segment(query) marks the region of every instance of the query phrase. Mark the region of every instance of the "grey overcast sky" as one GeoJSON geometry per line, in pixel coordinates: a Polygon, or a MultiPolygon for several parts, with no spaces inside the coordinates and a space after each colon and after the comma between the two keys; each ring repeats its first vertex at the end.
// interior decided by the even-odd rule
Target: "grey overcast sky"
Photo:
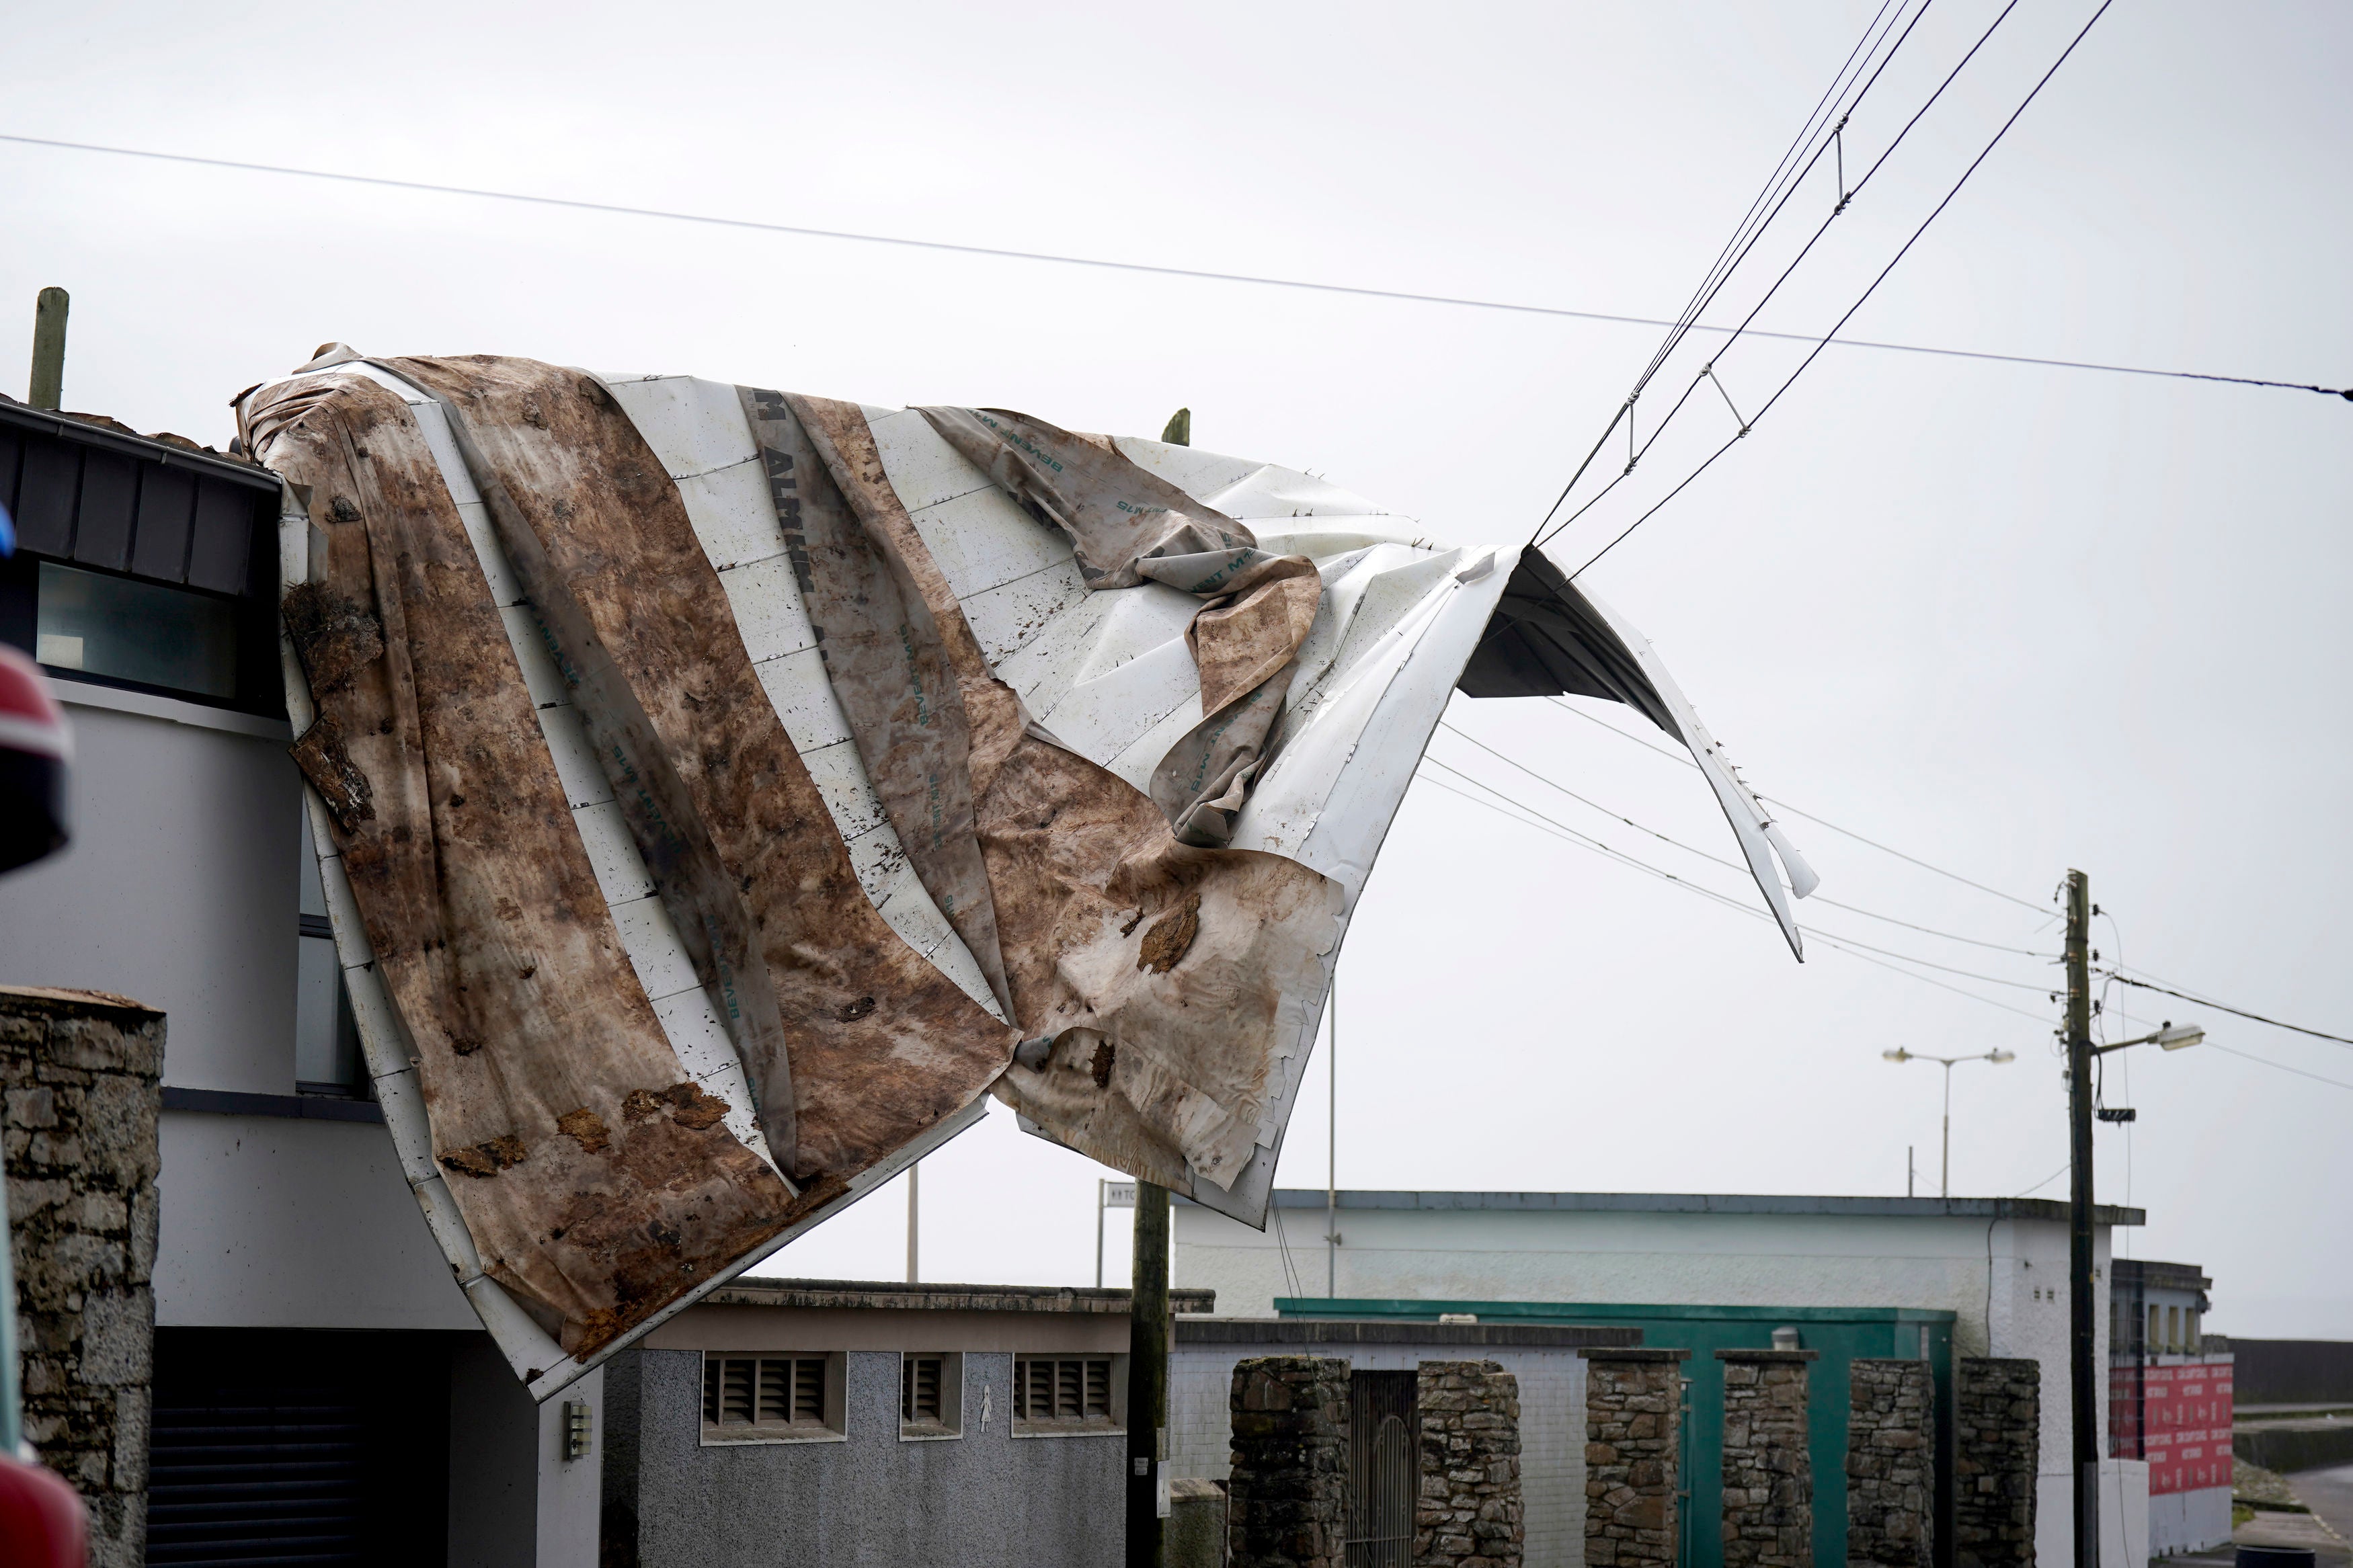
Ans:
{"type": "MultiPolygon", "coordinates": [[[[0,64],[0,132],[851,230],[1650,316],[1674,314],[1874,11],[1867,5],[983,6],[266,5],[23,6],[0,64]]],[[[2046,909],[2068,866],[2091,874],[2102,954],[2251,1009],[2353,1036],[2346,931],[2350,405],[2306,395],[1833,348],[1740,445],[1585,579],[1646,632],[1749,778],[1768,795],[2046,909]]],[[[616,370],[681,371],[866,400],[1013,405],[1070,427],[1148,435],[1188,404],[1198,445],[1313,469],[1463,542],[1520,542],[1659,342],[1652,329],[979,258],[0,145],[0,364],[25,364],[37,289],[73,291],[66,405],[221,443],[229,395],[339,338],[374,353],[494,352],[616,370]]],[[[1791,819],[1831,899],[2027,953],[1978,947],[1815,906],[1821,928],[1992,980],[1927,972],[2022,1016],[1827,949],[1795,965],[1769,926],[1430,787],[1409,794],[1339,966],[1339,1181],[1358,1187],[1890,1194],[1937,1181],[1937,1069],[1883,1063],[1883,1048],[2019,1054],[1954,1073],[1954,1190],[2063,1195],[2064,1099],[2050,1038],[2055,922],[1791,819]]],[[[2353,383],[2351,12],[2340,5],[2117,3],[1848,330],[1862,337],[2329,384],[2353,383]]],[[[2110,994],[2137,1020],[2198,1017],[2216,1048],[2113,1058],[2105,1094],[2141,1120],[2099,1134],[2100,1194],[2149,1210],[2134,1252],[2205,1265],[2222,1331],[2353,1337],[2353,1225],[2346,1192],[2353,1051],[2160,997],[2110,994]]],[[[1825,329],[1910,233],[2092,11],[2094,0],[2026,0],[1826,237],[1761,324],[1825,329]]],[[[924,1274],[933,1279],[1079,1282],[1092,1277],[1093,1164],[1020,1135],[1002,1111],[925,1166],[924,1274]]],[[[1579,793],[1713,855],[1733,847],[1697,776],[1549,703],[1455,701],[1451,724],[1579,793]]],[[[1850,172],[1875,154],[1999,9],[1992,0],[1939,0],[1846,133],[1850,172]]],[[[1610,821],[1442,731],[1431,754],[1624,851],[1755,904],[1733,874],[1610,821]]],[[[767,1272],[889,1278],[901,1269],[904,1210],[896,1186],[781,1256],[767,1272]]],[[[1573,563],[1660,495],[1733,417],[1706,388],[1673,442],[1556,547],[1573,563]]],[[[1327,1148],[1320,1061],[1284,1157],[1284,1185],[1322,1185],[1327,1148]]],[[[1766,342],[1722,358],[1725,394],[1751,414],[1793,358],[1766,342]]],[[[1797,197],[1777,235],[1811,230],[1835,199],[1825,178],[1797,197]]],[[[1646,428],[1706,356],[1688,354],[1641,405],[1646,428]]],[[[1777,237],[1726,296],[1745,301],[1788,253],[1777,237]]]]}

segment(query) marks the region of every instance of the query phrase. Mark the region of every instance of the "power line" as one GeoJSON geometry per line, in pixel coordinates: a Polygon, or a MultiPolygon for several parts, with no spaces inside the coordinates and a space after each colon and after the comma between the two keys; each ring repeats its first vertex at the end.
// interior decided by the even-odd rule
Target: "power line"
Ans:
{"type": "MultiPolygon", "coordinates": [[[[1778,798],[1761,795],[1757,796],[1778,808],[1937,875],[2043,915],[2049,912],[2044,907],[1926,861],[1797,807],[1778,798]]],[[[1690,757],[1618,727],[1556,697],[1546,698],[1552,704],[1620,738],[1696,771],[1698,764],[1690,757]]]]}
{"type": "MultiPolygon", "coordinates": [[[[1683,842],[1594,801],[1479,740],[1442,719],[1440,726],[1463,741],[1572,800],[1672,847],[1746,876],[1750,874],[1749,868],[1683,842]]],[[[1995,951],[2039,959],[2053,959],[2056,955],[1978,939],[1928,927],[1816,894],[1809,901],[1936,937],[1995,951]]]]}
{"type": "MultiPolygon", "coordinates": [[[[1547,534],[1546,526],[1582,477],[1599,451],[1600,443],[1597,442],[1594,451],[1588,455],[1531,536],[1531,544],[1540,544],[1564,531],[1614,491],[1633,474],[1639,463],[1664,435],[1703,382],[1714,382],[1725,398],[1727,407],[1732,407],[1729,395],[1714,374],[1715,361],[1751,327],[1757,317],[1807,258],[1840,216],[1844,213],[1853,197],[1862,190],[1902,144],[1913,130],[1942,97],[1952,83],[2014,10],[2020,0],[2009,0],[1978,39],[1952,68],[1925,102],[1919,107],[1852,189],[1841,188],[1837,202],[1830,213],[1758,300],[1753,305],[1725,342],[1693,379],[1691,383],[1654,429],[1651,437],[1642,444],[1639,451],[1633,449],[1633,430],[1629,425],[1629,459],[1625,468],[1599,491],[1547,534]]],[[[1620,421],[1630,420],[1636,403],[1651,377],[1680,342],[1680,333],[1671,333],[1668,342],[1637,384],[1605,431],[1602,439],[1606,441],[1620,421]]],[[[1742,417],[1736,408],[1732,408],[1740,437],[1748,434],[1755,422],[1742,417]]],[[[1793,184],[1774,210],[1774,217],[1795,194],[1797,186],[1793,184]]],[[[1741,252],[1742,260],[1762,236],[1763,230],[1761,226],[1741,252]]],[[[1728,272],[1707,295],[1708,302],[1712,300],[1729,278],[1728,272]]],[[[1826,147],[1817,149],[1812,160],[1808,163],[1806,172],[1810,172],[1826,147]]],[[[1842,148],[1842,131],[1848,120],[1841,118],[1837,134],[1839,145],[1842,148]]],[[[1854,104],[1850,106],[1849,113],[1861,103],[1862,95],[1858,94],[1854,104]]],[[[1866,84],[1865,91],[1878,80],[1878,73],[1874,72],[1871,83],[1866,84]]],[[[1926,13],[1926,6],[1914,19],[1914,26],[1926,13]]],[[[1882,62],[1881,70],[1894,58],[1892,49],[1888,60],[1882,62]]],[[[1908,37],[1912,28],[1906,27],[1905,37],[1908,37]]],[[[1843,187],[1842,172],[1840,182],[1843,187]]],[[[1898,39],[1898,47],[1904,39],[1898,39]]]]}
{"type": "Polygon", "coordinates": [[[2353,1084],[2322,1076],[2220,1045],[2211,1045],[2211,1048],[2237,1058],[2342,1089],[2353,1089],[2353,1084]]]}
{"type": "Polygon", "coordinates": [[[2160,993],[2256,1022],[2348,1047],[2353,1047],[2353,1038],[2288,1023],[2168,986],[2132,977],[2112,969],[2105,969],[2100,973],[2122,984],[2145,990],[2160,993]]]}
{"type": "MultiPolygon", "coordinates": [[[[0,132],[0,142],[273,175],[798,237],[1140,274],[1597,322],[1672,328],[1678,323],[1665,319],[1465,296],[1446,295],[1264,275],[1253,275],[784,224],[714,215],[299,167],[0,132]]],[[[1880,341],[1838,338],[1835,346],[2147,377],[2180,379],[2310,392],[2353,400],[2353,392],[2292,382],[1880,341]]],[[[1814,334],[1749,330],[1746,336],[1810,343],[1820,342],[1814,334]]],[[[1687,331],[1729,335],[1732,328],[1694,321],[1687,331]]]]}
{"type": "Polygon", "coordinates": [[[1667,505],[1762,420],[1874,292],[1933,223],[1953,201],[2102,16],[2115,0],[2102,0],[2102,4],[1955,183],[1953,186],[1846,311],[1752,417],[1744,420],[1736,432],[1656,503],[1645,510],[1567,576],[1571,581],[1597,563],[1645,521],[1667,505]]]}
{"type": "MultiPolygon", "coordinates": [[[[1536,830],[1597,853],[1618,863],[1673,884],[1688,893],[1694,893],[1723,905],[1736,914],[1745,914],[1750,920],[1773,920],[1761,910],[1753,910],[1735,898],[1725,898],[1723,894],[1662,868],[1606,846],[1599,839],[1589,839],[1573,827],[1562,827],[1548,817],[1530,820],[1505,809],[1489,799],[1482,799],[1465,790],[1460,790],[1440,778],[1431,778],[1418,773],[1416,777],[1437,790],[1445,790],[1446,795],[1459,795],[1475,806],[1481,806],[1525,827],[1533,827],[1536,830]]],[[[2006,1002],[1995,1002],[1992,996],[1980,996],[1971,990],[1964,990],[1958,985],[1951,985],[1930,975],[1924,975],[1882,959],[1877,959],[1865,952],[1858,952],[1831,936],[1823,936],[1820,931],[1807,931],[1807,936],[1811,936],[1827,947],[1833,947],[1852,959],[1862,959],[1862,963],[1871,963],[1909,980],[1916,980],[1922,985],[1930,985],[1959,996],[1968,996],[1970,1002],[1980,1002],[1986,1006],[1993,1006],[2008,1013],[2017,1013],[2020,1018],[2032,1018],[2037,1023],[2051,1023],[2039,1013],[2030,1013],[2021,1006],[2011,1006],[2006,1002]]]]}
{"type": "MultiPolygon", "coordinates": [[[[1619,426],[1631,420],[1638,401],[1654,375],[1659,372],[1796,193],[1830,143],[1816,144],[1812,156],[1793,168],[1793,162],[1826,121],[1825,110],[1841,92],[1858,57],[1876,48],[1876,37],[1885,36],[1881,25],[1888,11],[1885,0],[1790,145],[1719,253],[1654,354],[1531,533],[1529,542],[1533,545],[1568,499],[1619,426]],[[1758,213],[1770,202],[1771,207],[1759,221],[1758,213]]],[[[1880,74],[1877,70],[1845,107],[1831,135],[1841,137],[1844,127],[1880,74]]],[[[1630,459],[1624,475],[1631,473],[1638,458],[1630,450],[1634,433],[1629,423],[1630,459]]],[[[1927,9],[1925,2],[1911,24],[1915,26],[1927,9]]],[[[1616,479],[1600,492],[1604,497],[1618,486],[1616,479]]],[[[1913,26],[1907,26],[1896,47],[1909,36],[1913,26]]],[[[1879,70],[1894,58],[1893,48],[1879,70]]],[[[1846,205],[1842,191],[1839,210],[1846,205]]]]}
{"type": "MultiPolygon", "coordinates": [[[[1738,900],[1629,855],[1574,829],[1435,758],[1424,758],[1429,764],[1442,769],[1496,797],[1525,816],[1517,816],[1495,804],[1431,777],[1424,781],[1505,815],[1525,826],[1534,826],[1715,901],[1749,918],[1767,920],[1772,917],[1738,900]]],[[[1804,933],[1842,952],[1922,982],[2047,1024],[2043,1016],[1900,967],[1883,960],[1896,960],[1971,978],[2034,991],[2044,988],[1960,970],[1873,946],[1852,938],[1806,926],[1804,933]]]]}

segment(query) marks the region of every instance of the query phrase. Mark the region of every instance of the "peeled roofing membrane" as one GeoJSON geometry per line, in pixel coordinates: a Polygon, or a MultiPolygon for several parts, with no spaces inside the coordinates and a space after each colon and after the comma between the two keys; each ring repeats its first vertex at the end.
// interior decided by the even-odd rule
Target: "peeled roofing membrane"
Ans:
{"type": "Polygon", "coordinates": [[[1352,907],[1449,694],[1579,693],[1629,701],[1694,749],[1795,947],[1770,846],[1802,892],[1812,882],[1637,636],[1535,555],[1436,544],[1409,521],[1301,472],[1151,441],[1078,436],[1007,410],[888,410],[684,377],[605,375],[493,357],[368,361],[338,348],[238,402],[245,444],[288,485],[281,536],[289,700],[339,948],[377,1091],[417,1199],[487,1326],[541,1398],[973,1122],[993,1092],[1032,1131],[1258,1226],[1352,907]]]}

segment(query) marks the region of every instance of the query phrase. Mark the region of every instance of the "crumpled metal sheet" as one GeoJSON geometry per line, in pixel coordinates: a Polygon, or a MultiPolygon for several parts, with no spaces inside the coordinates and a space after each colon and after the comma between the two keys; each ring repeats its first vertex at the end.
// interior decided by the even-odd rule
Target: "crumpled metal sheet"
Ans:
{"type": "MultiPolygon", "coordinates": [[[[782,399],[889,571],[852,564],[856,552],[810,535],[809,576],[827,616],[856,609],[848,593],[824,585],[830,573],[858,583],[905,584],[928,608],[919,626],[896,594],[863,601],[871,619],[860,646],[897,638],[906,654],[897,689],[911,711],[920,693],[943,710],[950,695],[921,683],[938,660],[954,669],[968,736],[967,795],[991,895],[997,953],[982,958],[1007,976],[1015,1020],[1038,1048],[1025,1048],[997,1084],[997,1093],[1062,1141],[1139,1175],[1172,1185],[1230,1182],[1254,1150],[1284,1044],[1280,1028],[1285,996],[1322,986],[1318,960],[1337,946],[1342,906],[1339,888],[1308,868],[1279,856],[1180,844],[1162,811],[1124,780],[1064,747],[1033,722],[1019,698],[992,669],[956,599],[889,480],[865,416],[853,405],[799,397],[782,399]]],[[[903,777],[877,776],[903,843],[930,842],[940,828],[924,780],[908,767],[903,777]]],[[[946,748],[898,752],[860,743],[871,767],[933,766],[946,748]]],[[[860,690],[844,702],[853,715],[880,707],[883,690],[860,690]]],[[[782,421],[761,418],[764,446],[782,421]]]]}
{"type": "MultiPolygon", "coordinates": [[[[303,764],[340,951],[404,1168],[462,1282],[516,1367],[543,1397],[617,1345],[969,1123],[986,1086],[1035,1131],[1260,1225],[1346,921],[1432,728],[1514,575],[1514,554],[1432,542],[1418,524],[1300,472],[1155,442],[1075,436],[1017,415],[885,410],[670,376],[602,376],[492,358],[367,362],[342,348],[243,400],[248,442],[303,489],[287,533],[288,625],[307,662],[289,670],[303,764]],[[553,1136],[579,1152],[641,1122],[734,1142],[707,1173],[739,1194],[703,1205],[719,1231],[681,1231],[666,1205],[699,1201],[688,1188],[595,1189],[595,1204],[690,1257],[658,1289],[560,1253],[551,1274],[515,1267],[518,1239],[561,1242],[534,1188],[553,1136]],[[375,680],[435,690],[461,640],[325,594],[352,570],[332,528],[416,569],[396,541],[431,532],[442,553],[425,579],[463,613],[470,700],[443,704],[433,747],[343,695],[375,680]],[[597,993],[626,1042],[581,1052],[528,1006],[455,990],[511,933],[466,879],[522,878],[560,926],[610,933],[599,950],[554,944],[538,985],[597,993]],[[379,899],[367,846],[385,840],[412,904],[441,901],[434,966],[404,971],[401,928],[342,911],[379,899]],[[479,834],[420,859],[417,830],[442,831],[434,788],[469,802],[529,794],[514,834],[479,834]],[[371,419],[356,461],[406,464],[397,494],[320,484],[345,422],[371,419]],[[1225,721],[1243,734],[1187,794],[1160,790],[1166,766],[1225,721]],[[465,1072],[509,1057],[522,1062],[511,1145],[465,1072]],[[458,789],[436,771],[489,765],[497,790],[458,789]],[[557,1106],[585,1072],[605,1098],[557,1106]],[[649,1063],[675,1077],[633,1100],[649,1063]]],[[[1671,711],[1683,700],[1629,627],[1617,642],[1671,711]]]]}
{"type": "Polygon", "coordinates": [[[1010,410],[926,407],[919,410],[939,434],[1036,517],[1068,534],[1090,590],[1107,591],[1157,581],[1206,601],[1185,632],[1197,666],[1202,719],[1174,743],[1152,771],[1149,792],[1184,843],[1208,846],[1228,844],[1251,783],[1263,765],[1289,689],[1295,657],[1314,624],[1323,585],[1307,557],[1262,552],[1250,531],[1132,461],[1106,437],[1078,436],[1010,410]]]}

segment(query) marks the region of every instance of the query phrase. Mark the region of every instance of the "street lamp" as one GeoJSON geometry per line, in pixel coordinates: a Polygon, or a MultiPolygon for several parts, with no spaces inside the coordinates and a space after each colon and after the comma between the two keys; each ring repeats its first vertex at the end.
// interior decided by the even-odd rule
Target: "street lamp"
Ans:
{"type": "Polygon", "coordinates": [[[1957,1057],[1944,1057],[1910,1051],[1903,1047],[1883,1051],[1883,1058],[1899,1064],[1916,1059],[1937,1063],[1945,1068],[1942,1168],[1940,1173],[1940,1196],[1949,1197],[1950,1070],[1959,1062],[1983,1060],[1999,1065],[2015,1060],[2014,1053],[2000,1048],[1984,1053],[1957,1057]]]}

